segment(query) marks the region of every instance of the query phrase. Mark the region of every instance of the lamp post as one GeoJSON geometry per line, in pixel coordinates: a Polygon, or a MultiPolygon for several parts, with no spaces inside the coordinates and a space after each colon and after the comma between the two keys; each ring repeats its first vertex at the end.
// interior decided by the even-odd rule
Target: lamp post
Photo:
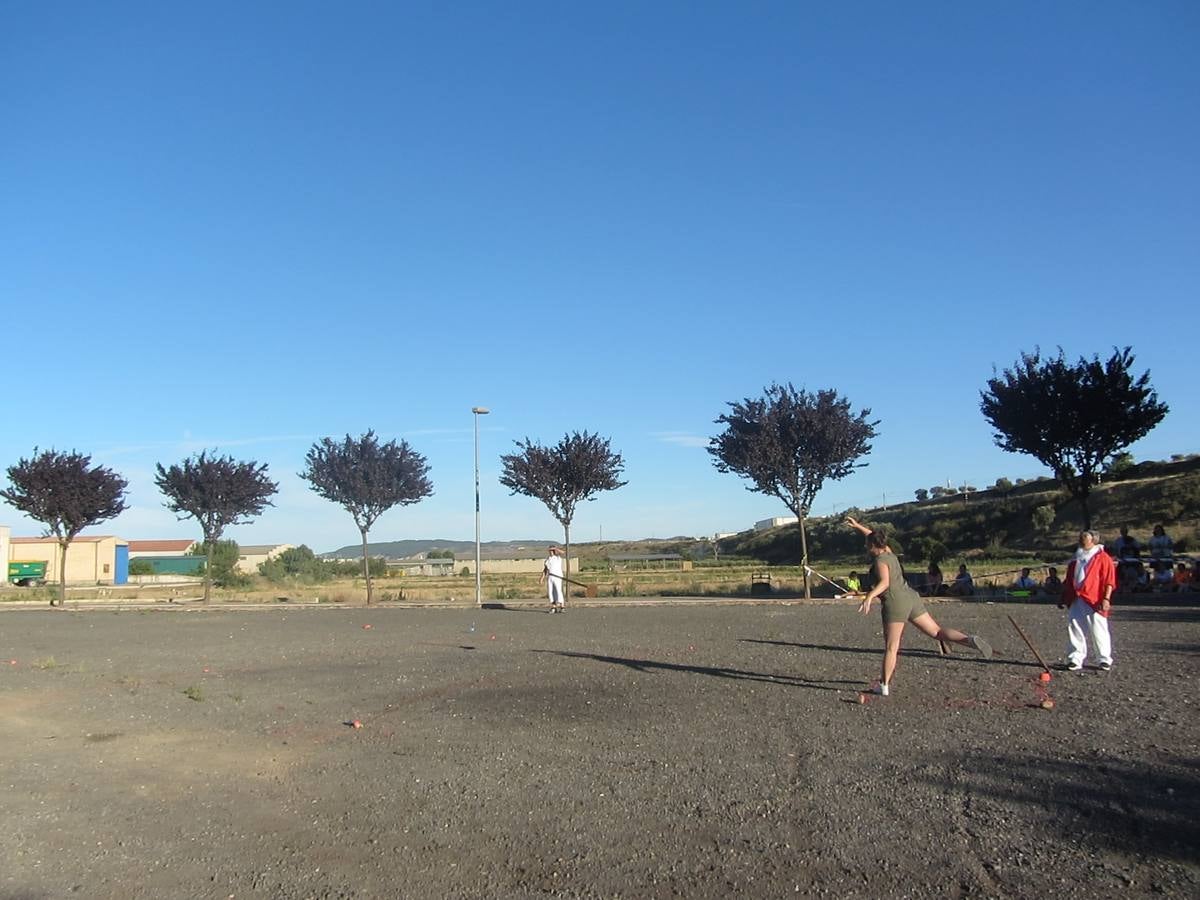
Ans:
{"type": "Polygon", "coordinates": [[[474,466],[475,488],[475,598],[477,607],[481,606],[481,571],[480,548],[480,492],[479,469],[479,416],[488,414],[490,410],[484,407],[473,407],[472,412],[474,416],[474,466]]]}

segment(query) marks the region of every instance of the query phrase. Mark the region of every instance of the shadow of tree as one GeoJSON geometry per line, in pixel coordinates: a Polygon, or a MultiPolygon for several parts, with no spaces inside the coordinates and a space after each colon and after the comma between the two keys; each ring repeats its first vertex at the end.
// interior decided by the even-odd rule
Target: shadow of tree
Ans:
{"type": "Polygon", "coordinates": [[[529,652],[551,654],[570,658],[591,660],[626,667],[643,673],[664,672],[680,672],[722,678],[762,682],[817,690],[836,691],[845,690],[838,685],[861,686],[861,680],[830,679],[812,680],[785,674],[765,673],[722,667],[683,664],[569,651],[535,649],[529,652]]]}
{"type": "Polygon", "coordinates": [[[1050,830],[1134,852],[1194,863],[1200,840],[1200,758],[1184,758],[1170,764],[1116,760],[1086,761],[973,752],[960,757],[961,773],[958,777],[927,779],[948,794],[982,795],[1006,804],[1019,804],[1039,809],[1050,830]]]}
{"type": "Polygon", "coordinates": [[[1150,649],[1160,652],[1167,653],[1173,653],[1191,655],[1200,655],[1200,644],[1194,643],[1187,644],[1181,643],[1170,644],[1166,643],[1156,643],[1149,645],[1150,649]]]}
{"type": "Polygon", "coordinates": [[[1200,622],[1200,607],[1169,607],[1141,608],[1115,607],[1113,613],[1117,618],[1130,621],[1150,623],[1178,623],[1192,624],[1200,622]]]}

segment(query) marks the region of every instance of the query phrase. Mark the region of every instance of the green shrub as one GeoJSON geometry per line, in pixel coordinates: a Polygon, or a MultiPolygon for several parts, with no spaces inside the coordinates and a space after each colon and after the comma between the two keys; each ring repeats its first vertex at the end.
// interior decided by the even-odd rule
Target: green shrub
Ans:
{"type": "Polygon", "coordinates": [[[1132,455],[1128,452],[1122,452],[1115,455],[1106,468],[1104,474],[1110,477],[1118,477],[1134,468],[1136,464],[1132,455]]]}
{"type": "Polygon", "coordinates": [[[909,543],[908,558],[917,561],[928,561],[940,564],[947,556],[948,550],[945,544],[935,538],[924,536],[917,536],[909,543]]]}
{"type": "Polygon", "coordinates": [[[1051,505],[1042,505],[1033,509],[1031,513],[1031,520],[1034,531],[1038,534],[1043,535],[1047,535],[1050,531],[1056,517],[1055,508],[1051,505]]]}

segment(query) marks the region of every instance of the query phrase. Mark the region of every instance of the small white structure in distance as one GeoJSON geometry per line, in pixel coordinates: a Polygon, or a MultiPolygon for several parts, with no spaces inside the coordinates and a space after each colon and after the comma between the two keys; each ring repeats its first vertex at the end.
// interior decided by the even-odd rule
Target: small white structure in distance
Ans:
{"type": "Polygon", "coordinates": [[[786,517],[775,517],[762,520],[755,523],[754,528],[755,532],[760,532],[774,528],[797,523],[799,519],[793,515],[786,517]]]}

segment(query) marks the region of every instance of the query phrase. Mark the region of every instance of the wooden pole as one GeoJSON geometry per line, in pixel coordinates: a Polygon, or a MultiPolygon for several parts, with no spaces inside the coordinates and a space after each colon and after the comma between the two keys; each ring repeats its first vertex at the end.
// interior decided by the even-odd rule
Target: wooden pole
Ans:
{"type": "Polygon", "coordinates": [[[1012,616],[1008,615],[1008,619],[1023,640],[1046,672],[1050,673],[1050,668],[1040,654],[1028,637],[1012,616]]]}

